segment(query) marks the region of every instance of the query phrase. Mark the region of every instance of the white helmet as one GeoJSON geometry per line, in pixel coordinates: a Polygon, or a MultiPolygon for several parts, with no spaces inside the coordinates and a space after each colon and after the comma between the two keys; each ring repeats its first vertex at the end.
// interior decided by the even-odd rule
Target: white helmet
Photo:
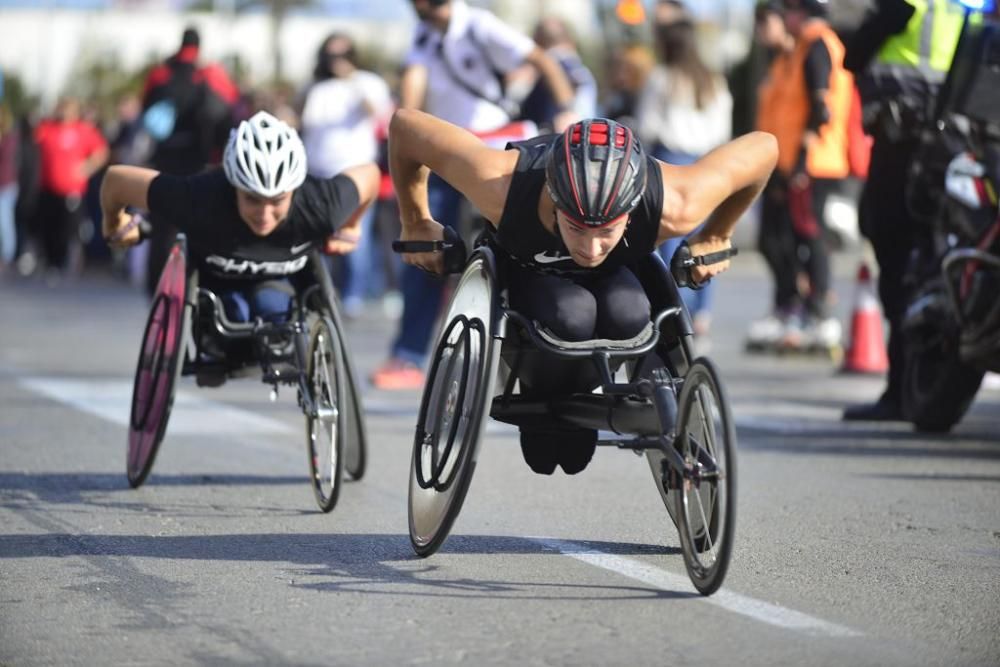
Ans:
{"type": "Polygon", "coordinates": [[[306,155],[304,146],[296,131],[284,122],[264,111],[260,111],[248,120],[242,121],[239,126],[231,131],[223,156],[223,166],[227,179],[233,186],[260,196],[270,198],[297,189],[306,178],[306,155]]]}

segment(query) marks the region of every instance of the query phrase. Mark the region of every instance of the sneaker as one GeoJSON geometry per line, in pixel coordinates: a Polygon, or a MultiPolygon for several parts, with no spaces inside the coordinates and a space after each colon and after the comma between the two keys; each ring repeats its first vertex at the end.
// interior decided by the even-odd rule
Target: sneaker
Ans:
{"type": "Polygon", "coordinates": [[[831,317],[820,320],[810,322],[808,329],[808,337],[814,346],[825,348],[832,348],[841,344],[842,334],[842,327],[840,321],[836,318],[831,317]]]}
{"type": "Polygon", "coordinates": [[[787,317],[776,312],[765,317],[754,321],[750,325],[747,336],[747,344],[752,347],[768,347],[776,345],[782,340],[785,332],[787,317]]]}
{"type": "Polygon", "coordinates": [[[418,366],[412,363],[397,359],[390,359],[373,373],[370,378],[372,384],[376,389],[391,390],[403,390],[422,389],[425,383],[425,374],[418,366]]]}

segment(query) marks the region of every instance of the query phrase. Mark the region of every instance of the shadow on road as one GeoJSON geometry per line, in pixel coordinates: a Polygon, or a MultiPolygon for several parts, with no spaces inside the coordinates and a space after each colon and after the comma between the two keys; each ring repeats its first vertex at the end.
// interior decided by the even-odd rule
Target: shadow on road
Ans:
{"type": "MultiPolygon", "coordinates": [[[[67,534],[53,533],[39,535],[0,534],[0,559],[81,557],[253,562],[303,566],[300,570],[281,569],[292,587],[331,592],[352,591],[398,595],[482,597],[505,596],[520,599],[581,599],[592,596],[602,600],[700,597],[694,593],[625,585],[590,585],[539,580],[517,582],[467,578],[446,578],[446,558],[458,555],[545,556],[562,554],[538,540],[508,536],[478,535],[453,535],[434,561],[415,557],[406,534],[243,534],[172,536],[67,534]],[[571,594],[538,595],[538,588],[576,592],[571,594]],[[417,588],[401,591],[400,586],[417,588]],[[583,596],[578,591],[591,591],[583,596]]],[[[642,556],[679,555],[680,549],[658,545],[596,541],[572,541],[574,549],[617,555],[642,556]]]]}

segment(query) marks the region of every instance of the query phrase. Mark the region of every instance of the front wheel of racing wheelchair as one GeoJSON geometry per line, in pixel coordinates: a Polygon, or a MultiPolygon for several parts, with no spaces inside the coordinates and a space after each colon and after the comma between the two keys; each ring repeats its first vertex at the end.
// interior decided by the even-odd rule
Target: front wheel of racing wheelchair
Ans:
{"type": "Polygon", "coordinates": [[[497,258],[488,244],[479,246],[465,267],[445,317],[432,360],[416,426],[409,487],[409,521],[411,542],[418,556],[430,556],[442,545],[459,513],[474,472],[486,416],[515,425],[546,423],[560,427],[596,429],[617,435],[597,443],[645,453],[658,491],[678,531],[687,571],[697,591],[708,596],[722,585],[732,554],[736,511],[736,440],[732,417],[716,368],[708,358],[693,359],[691,325],[673,277],[655,253],[638,270],[656,314],[643,340],[630,341],[628,346],[564,344],[536,328],[535,324],[502,304],[497,258]],[[590,373],[602,393],[576,393],[542,401],[515,394],[516,383],[530,382],[530,366],[540,355],[565,365],[558,367],[578,377],[590,373]],[[501,363],[507,380],[502,387],[495,387],[501,363]],[[616,370],[627,374],[627,382],[615,382],[616,370]]]}
{"type": "Polygon", "coordinates": [[[308,276],[303,273],[303,285],[295,295],[293,312],[288,322],[275,325],[258,322],[243,323],[229,321],[218,297],[208,289],[199,288],[198,272],[189,265],[184,234],[177,237],[159,281],[145,329],[134,384],[129,429],[127,475],[133,488],[142,484],[150,472],[167,427],[179,376],[209,372],[227,377],[241,377],[259,366],[265,383],[272,384],[276,393],[279,383],[298,387],[299,404],[306,419],[306,439],[311,483],[319,508],[328,513],[337,503],[343,470],[355,481],[363,476],[366,467],[367,437],[356,377],[347,351],[333,285],[317,253],[310,256],[308,276]],[[267,350],[275,337],[292,341],[292,353],[285,355],[285,364],[276,363],[267,350]],[[206,360],[201,347],[223,349],[232,342],[241,353],[223,355],[223,359],[206,360]]]}

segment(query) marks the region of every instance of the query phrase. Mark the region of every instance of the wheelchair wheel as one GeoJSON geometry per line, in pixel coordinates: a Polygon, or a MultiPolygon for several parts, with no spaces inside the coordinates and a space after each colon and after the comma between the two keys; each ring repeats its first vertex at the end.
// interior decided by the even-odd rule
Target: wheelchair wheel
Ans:
{"type": "Polygon", "coordinates": [[[186,304],[187,279],[185,249],[183,242],[178,242],[172,248],[160,278],[144,331],[133,387],[130,415],[127,460],[127,476],[131,487],[136,488],[144,482],[152,468],[160,444],[165,434],[175,394],[176,383],[183,367],[182,356],[188,336],[190,314],[186,304]]]}
{"type": "Polygon", "coordinates": [[[333,320],[337,333],[339,361],[338,366],[342,369],[345,383],[345,406],[346,410],[345,435],[343,449],[344,469],[352,480],[360,480],[364,475],[367,463],[367,434],[363,409],[360,398],[360,392],[349,351],[347,350],[343,325],[336,313],[333,320]]]}
{"type": "Polygon", "coordinates": [[[306,438],[309,456],[310,476],[316,500],[322,512],[330,512],[337,503],[343,471],[344,459],[342,452],[346,428],[347,413],[345,409],[345,377],[341,360],[339,335],[336,327],[330,318],[324,316],[315,320],[310,331],[306,371],[312,407],[306,414],[306,438]]]}
{"type": "Polygon", "coordinates": [[[696,589],[704,595],[710,595],[720,587],[727,571],[732,553],[736,514],[736,441],[734,425],[716,368],[709,360],[703,358],[695,361],[685,375],[679,401],[676,447],[686,463],[684,477],[673,472],[670,485],[674,496],[676,521],[687,571],[696,589]]]}
{"type": "Polygon", "coordinates": [[[339,359],[338,365],[343,371],[346,384],[345,393],[346,426],[342,449],[344,469],[352,480],[360,480],[365,472],[367,461],[367,433],[360,391],[350,352],[347,348],[345,333],[346,329],[337,306],[338,302],[335,289],[324,262],[315,251],[310,258],[315,279],[320,288],[322,298],[312,305],[317,312],[328,315],[335,329],[339,359]]]}
{"type": "Polygon", "coordinates": [[[492,396],[499,356],[494,348],[491,333],[495,314],[494,273],[490,256],[482,253],[471,261],[461,278],[445,320],[446,325],[438,341],[421,402],[411,462],[408,515],[411,542],[416,553],[423,557],[433,554],[445,540],[460,510],[472,479],[486,415],[492,396]]]}

